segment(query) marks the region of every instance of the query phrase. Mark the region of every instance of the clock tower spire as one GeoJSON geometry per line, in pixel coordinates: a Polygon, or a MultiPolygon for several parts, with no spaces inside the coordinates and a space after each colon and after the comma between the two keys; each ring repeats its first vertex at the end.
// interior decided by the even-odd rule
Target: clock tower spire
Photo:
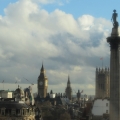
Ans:
{"type": "Polygon", "coordinates": [[[46,76],[43,64],[42,65],[39,77],[38,78],[38,84],[37,82],[38,86],[38,96],[41,98],[45,98],[47,94],[48,82],[48,80],[46,76]]]}
{"type": "Polygon", "coordinates": [[[72,90],[70,81],[70,77],[68,76],[67,86],[65,90],[66,95],[71,101],[72,97],[72,90]]]}

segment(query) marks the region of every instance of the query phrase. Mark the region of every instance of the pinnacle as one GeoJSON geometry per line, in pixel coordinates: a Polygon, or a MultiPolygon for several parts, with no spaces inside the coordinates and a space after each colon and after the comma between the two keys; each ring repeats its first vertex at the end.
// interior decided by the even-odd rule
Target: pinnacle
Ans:
{"type": "Polygon", "coordinates": [[[42,71],[44,71],[44,67],[42,62],[41,72],[42,71]]]}
{"type": "Polygon", "coordinates": [[[70,84],[70,78],[68,74],[68,84],[70,84]]]}

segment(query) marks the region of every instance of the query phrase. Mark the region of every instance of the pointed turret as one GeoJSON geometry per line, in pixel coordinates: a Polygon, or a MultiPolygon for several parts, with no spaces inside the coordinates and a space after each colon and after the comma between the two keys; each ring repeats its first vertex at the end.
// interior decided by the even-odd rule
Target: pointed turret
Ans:
{"type": "Polygon", "coordinates": [[[68,74],[68,82],[70,85],[70,78],[68,74]]]}
{"type": "Polygon", "coordinates": [[[78,102],[80,102],[81,93],[80,90],[78,90],[77,95],[78,102]]]}
{"type": "Polygon", "coordinates": [[[42,62],[42,65],[40,73],[45,73],[44,67],[42,62]]]}
{"type": "Polygon", "coordinates": [[[67,86],[65,92],[67,97],[71,100],[72,98],[72,90],[70,80],[69,74],[68,77],[67,86]]]}
{"type": "Polygon", "coordinates": [[[46,78],[44,67],[42,62],[42,65],[39,77],[44,78],[46,78]]]}
{"type": "Polygon", "coordinates": [[[105,71],[107,71],[107,67],[105,67],[105,71]]]}
{"type": "Polygon", "coordinates": [[[70,82],[70,78],[68,74],[68,80],[67,85],[69,88],[71,83],[70,82]]]}
{"type": "Polygon", "coordinates": [[[99,71],[98,67],[96,67],[96,75],[97,75],[99,71]]]}
{"type": "Polygon", "coordinates": [[[53,94],[53,91],[51,89],[50,94],[53,94]]]}

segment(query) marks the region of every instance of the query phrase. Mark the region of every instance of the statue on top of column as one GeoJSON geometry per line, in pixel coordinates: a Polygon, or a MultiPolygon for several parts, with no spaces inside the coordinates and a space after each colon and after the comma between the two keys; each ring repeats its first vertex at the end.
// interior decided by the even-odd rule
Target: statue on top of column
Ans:
{"type": "Polygon", "coordinates": [[[117,21],[118,13],[117,15],[116,10],[113,10],[114,13],[112,15],[111,21],[113,21],[113,26],[114,28],[118,28],[119,24],[117,21]]]}

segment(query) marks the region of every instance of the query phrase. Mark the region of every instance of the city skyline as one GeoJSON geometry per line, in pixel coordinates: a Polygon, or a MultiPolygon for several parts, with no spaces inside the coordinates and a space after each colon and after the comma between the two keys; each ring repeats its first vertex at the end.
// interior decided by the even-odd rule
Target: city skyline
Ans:
{"type": "MultiPolygon", "coordinates": [[[[106,10],[105,5],[107,8],[107,1],[102,2],[93,0],[91,3],[86,1],[58,0],[54,0],[50,2],[47,0],[6,0],[6,3],[2,0],[0,2],[0,67],[0,78],[1,84],[0,83],[1,88],[3,79],[7,83],[5,89],[9,88],[9,83],[11,84],[11,88],[16,88],[15,82],[18,81],[18,84],[24,85],[26,82],[26,87],[32,83],[37,84],[37,80],[40,73],[40,70],[43,62],[46,71],[46,75],[48,79],[48,91],[52,89],[54,93],[61,91],[62,93],[65,92],[66,84],[67,86],[68,75],[70,76],[71,86],[76,92],[78,89],[83,90],[85,94],[95,94],[95,73],[96,67],[102,67],[102,62],[100,58],[103,58],[103,66],[109,67],[109,57],[110,53],[109,50],[109,46],[106,41],[106,39],[111,33],[112,25],[111,18],[113,9],[116,9],[118,13],[118,22],[120,18],[119,13],[120,9],[118,5],[119,1],[114,2],[109,0],[109,6],[106,10]],[[23,78],[27,79],[31,82],[29,82],[23,78]],[[103,3],[102,9],[100,9],[103,3]]],[[[33,90],[37,92],[37,88],[34,84],[33,90]]]]}

